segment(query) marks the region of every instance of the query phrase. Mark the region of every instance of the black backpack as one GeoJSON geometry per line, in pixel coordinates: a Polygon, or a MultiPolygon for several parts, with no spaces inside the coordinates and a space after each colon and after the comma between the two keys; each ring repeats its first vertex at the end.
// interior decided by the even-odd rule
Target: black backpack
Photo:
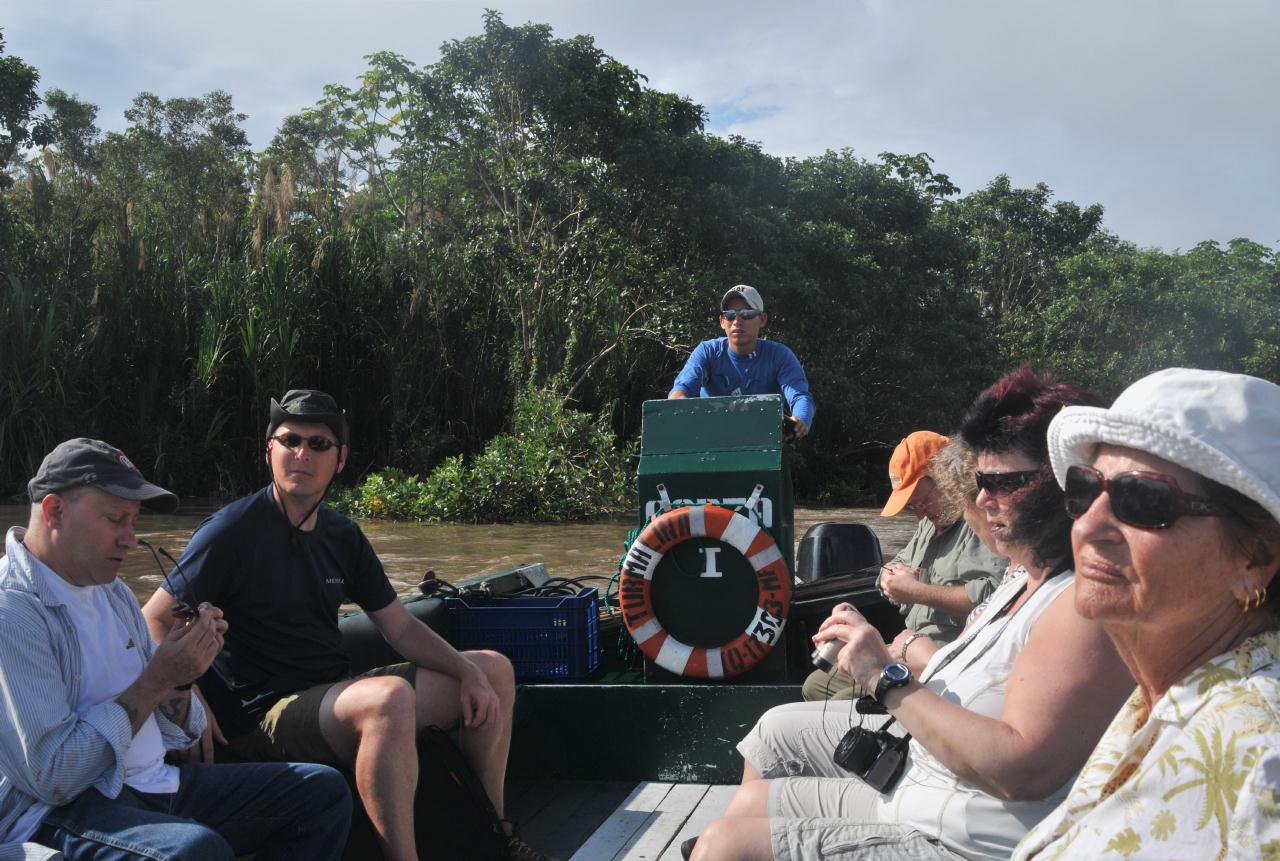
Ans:
{"type": "MultiPolygon", "coordinates": [[[[419,778],[414,807],[417,850],[419,858],[428,861],[499,861],[505,858],[506,835],[481,783],[448,732],[432,726],[421,729],[417,739],[419,778]]],[[[353,786],[354,811],[350,838],[344,857],[348,861],[364,861],[380,858],[374,833],[353,786]]]]}

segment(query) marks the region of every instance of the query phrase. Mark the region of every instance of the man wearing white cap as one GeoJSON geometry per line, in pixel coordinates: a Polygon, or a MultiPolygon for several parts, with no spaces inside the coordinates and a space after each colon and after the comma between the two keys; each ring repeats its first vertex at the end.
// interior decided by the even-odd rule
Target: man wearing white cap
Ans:
{"type": "Polygon", "coordinates": [[[803,369],[792,350],[778,342],[760,338],[760,332],[769,321],[762,297],[754,287],[739,284],[723,294],[719,319],[725,337],[703,341],[695,349],[677,377],[668,397],[675,398],[763,394],[782,394],[790,412],[788,433],[798,438],[804,436],[812,426],[816,410],[803,369]]]}

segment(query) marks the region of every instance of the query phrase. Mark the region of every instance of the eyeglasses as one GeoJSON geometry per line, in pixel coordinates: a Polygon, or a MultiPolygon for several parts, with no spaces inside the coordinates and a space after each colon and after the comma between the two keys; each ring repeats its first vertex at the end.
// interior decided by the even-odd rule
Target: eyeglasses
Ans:
{"type": "Polygon", "coordinates": [[[976,484],[980,491],[986,491],[989,495],[998,496],[1010,494],[1024,487],[1040,474],[1040,470],[1027,470],[1023,471],[997,472],[975,472],[976,484]]]}
{"type": "Polygon", "coordinates": [[[918,515],[923,515],[925,509],[939,491],[938,485],[934,482],[927,493],[918,500],[913,501],[909,500],[906,506],[918,515]]]}
{"type": "Polygon", "coordinates": [[[1074,464],[1067,469],[1065,487],[1065,504],[1068,515],[1075,519],[1083,516],[1103,492],[1108,493],[1112,513],[1120,522],[1142,529],[1162,529],[1170,527],[1180,516],[1223,516],[1229,513],[1222,505],[1210,499],[1183,491],[1173,477],[1151,472],[1134,471],[1121,473],[1108,478],[1093,468],[1074,464]]]}
{"type": "Polygon", "coordinates": [[[738,318],[747,321],[754,319],[764,313],[754,309],[725,309],[721,311],[721,316],[727,321],[731,322],[738,318]]]}
{"type": "Polygon", "coordinates": [[[314,435],[306,438],[299,434],[290,432],[279,434],[270,438],[290,450],[296,449],[300,445],[305,442],[310,450],[316,452],[324,452],[338,445],[337,441],[321,435],[314,435]]]}

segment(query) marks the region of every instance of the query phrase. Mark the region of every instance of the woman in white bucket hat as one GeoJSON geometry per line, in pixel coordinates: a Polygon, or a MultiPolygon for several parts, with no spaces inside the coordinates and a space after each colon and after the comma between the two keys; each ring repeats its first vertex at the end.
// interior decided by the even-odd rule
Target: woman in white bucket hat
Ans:
{"type": "Polygon", "coordinates": [[[1139,685],[1108,729],[1063,803],[1024,838],[1014,859],[1269,858],[1280,856],[1280,633],[1278,629],[1280,543],[1280,387],[1255,377],[1211,371],[1169,368],[1142,379],[1123,392],[1111,408],[1068,407],[1057,416],[1049,428],[1050,459],[1073,518],[1072,542],[1077,574],[1076,610],[1101,623],[1139,685]]]}

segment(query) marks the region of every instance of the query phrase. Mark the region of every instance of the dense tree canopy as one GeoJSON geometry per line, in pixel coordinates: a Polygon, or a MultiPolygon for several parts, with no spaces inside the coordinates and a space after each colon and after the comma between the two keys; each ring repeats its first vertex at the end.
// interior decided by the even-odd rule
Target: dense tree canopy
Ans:
{"type": "Polygon", "coordinates": [[[264,151],[251,152],[230,93],[167,99],[142,92],[127,112],[124,131],[102,134],[95,107],[57,88],[37,98],[38,73],[15,57],[0,57],[0,328],[0,381],[10,408],[0,416],[0,466],[13,493],[52,445],[69,435],[96,434],[119,443],[153,475],[187,493],[228,496],[262,480],[258,447],[269,397],[297,384],[326,388],[347,406],[354,428],[353,474],[391,466],[430,478],[436,516],[574,516],[609,503],[645,398],[662,397],[693,343],[713,335],[717,297],[734,282],[758,285],[772,312],[767,334],[793,346],[805,365],[819,406],[817,426],[792,459],[801,498],[850,503],[882,494],[885,449],[915,427],[950,428],[974,394],[1001,370],[1026,360],[1111,394],[1144,372],[1176,362],[1280,376],[1280,269],[1271,249],[1243,239],[1176,253],[1134,247],[1102,229],[1102,208],[1056,200],[1048,187],[1015,188],[1006,175],[964,196],[924,153],[862,157],[848,150],[781,160],[748,141],[708,134],[703,108],[683,97],[650,89],[642,75],[601,52],[589,37],[557,38],[543,25],[509,26],[490,12],[479,35],[445,44],[438,62],[423,66],[391,53],[372,54],[358,83],[326,87],[316,103],[286,118],[264,151]],[[562,479],[576,470],[611,490],[603,496],[577,492],[562,479]],[[555,486],[574,499],[554,512],[533,502],[555,486]],[[532,497],[492,492],[516,474],[532,497]],[[616,447],[603,461],[574,452],[574,446],[616,447]],[[463,498],[491,498],[492,504],[462,511],[463,498]]]}

